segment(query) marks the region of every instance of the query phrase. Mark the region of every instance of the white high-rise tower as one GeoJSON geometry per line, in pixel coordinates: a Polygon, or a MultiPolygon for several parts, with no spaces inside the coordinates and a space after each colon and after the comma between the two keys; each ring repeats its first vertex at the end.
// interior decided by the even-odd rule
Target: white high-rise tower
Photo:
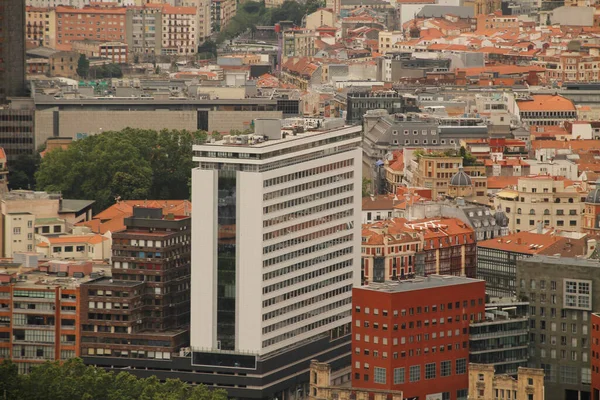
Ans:
{"type": "Polygon", "coordinates": [[[351,288],[360,284],[361,202],[361,126],[343,126],[300,133],[282,130],[280,120],[255,120],[255,134],[224,137],[221,141],[194,146],[194,159],[200,166],[192,171],[192,198],[194,213],[192,223],[192,305],[191,328],[192,364],[202,366],[245,367],[261,379],[263,394],[270,384],[269,370],[286,366],[297,381],[299,374],[306,372],[311,358],[318,357],[320,361],[340,360],[350,355],[351,288]],[[268,367],[259,367],[268,359],[268,367]]]}

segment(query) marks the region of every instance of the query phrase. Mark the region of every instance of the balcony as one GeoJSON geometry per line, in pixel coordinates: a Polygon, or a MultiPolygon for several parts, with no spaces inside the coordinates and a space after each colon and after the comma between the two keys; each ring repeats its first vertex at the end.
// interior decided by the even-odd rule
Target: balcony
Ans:
{"type": "MultiPolygon", "coordinates": [[[[489,332],[477,334],[471,334],[470,337],[471,340],[481,340],[490,338],[505,337],[509,336],[526,335],[529,333],[529,329],[518,329],[520,330],[499,331],[493,332],[489,332]]],[[[526,319],[528,318],[523,318],[526,319]]]]}
{"type": "Polygon", "coordinates": [[[488,348],[479,350],[476,350],[470,349],[469,353],[472,354],[481,354],[490,353],[508,350],[522,349],[526,349],[529,347],[529,343],[525,342],[525,343],[514,345],[509,345],[492,348],[488,348]]]}

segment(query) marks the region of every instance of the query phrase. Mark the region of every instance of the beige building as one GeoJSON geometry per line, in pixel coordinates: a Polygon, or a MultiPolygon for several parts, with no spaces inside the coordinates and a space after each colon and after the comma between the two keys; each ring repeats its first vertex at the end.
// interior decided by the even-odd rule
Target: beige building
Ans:
{"type": "Polygon", "coordinates": [[[566,231],[578,232],[582,224],[582,216],[585,206],[586,193],[578,186],[573,185],[570,181],[562,177],[556,177],[545,175],[522,177],[518,179],[517,189],[504,189],[497,193],[494,202],[497,209],[505,212],[509,220],[508,229],[513,232],[528,231],[536,229],[540,226],[566,231]]]}
{"type": "Polygon", "coordinates": [[[401,31],[380,31],[378,39],[379,43],[379,51],[382,55],[390,51],[397,50],[394,46],[396,43],[402,41],[404,37],[404,33],[401,31]]]}
{"type": "MultiPolygon", "coordinates": [[[[72,200],[62,199],[61,194],[51,194],[44,192],[37,192],[25,190],[14,190],[2,195],[0,202],[0,257],[11,257],[14,251],[35,251],[35,234],[36,228],[41,232],[46,224],[47,218],[64,219],[66,224],[71,226],[77,223],[90,220],[92,216],[91,206],[95,202],[86,200],[72,200]],[[36,226],[37,220],[43,225],[36,226]]],[[[54,231],[49,233],[60,234],[54,231]]]]}
{"type": "Polygon", "coordinates": [[[316,35],[315,31],[306,29],[296,28],[285,31],[283,34],[283,57],[313,57],[316,51],[315,46],[316,35]]]}
{"type": "Polygon", "coordinates": [[[78,78],[77,71],[77,67],[79,58],[79,54],[75,52],[69,51],[61,51],[50,55],[48,59],[49,63],[49,67],[48,74],[51,77],[64,77],[74,79],[78,78]]]}
{"type": "Polygon", "coordinates": [[[182,5],[186,7],[192,7],[196,8],[196,13],[195,17],[196,25],[196,32],[197,40],[198,44],[202,44],[205,40],[209,38],[212,32],[212,27],[211,0],[183,0],[182,5]]]}
{"type": "Polygon", "coordinates": [[[345,368],[333,374],[329,364],[325,363],[321,363],[316,360],[312,360],[310,366],[310,386],[308,398],[310,400],[403,400],[403,395],[401,391],[391,391],[371,389],[354,388],[349,385],[350,379],[349,372],[345,373],[345,368]]]}
{"type": "Polygon", "coordinates": [[[26,7],[26,41],[36,46],[55,48],[56,44],[56,15],[53,8],[39,7],[26,7]]]}
{"type": "Polygon", "coordinates": [[[315,30],[320,27],[324,26],[335,27],[336,21],[336,17],[331,9],[321,8],[316,11],[306,16],[306,20],[305,25],[306,29],[315,30]]]}
{"type": "Polygon", "coordinates": [[[190,55],[196,53],[198,45],[196,31],[196,8],[192,7],[175,7],[168,5],[164,5],[162,9],[162,54],[167,55],[190,55]]]}
{"type": "Polygon", "coordinates": [[[12,257],[14,252],[30,252],[35,250],[34,243],[35,243],[34,232],[34,228],[35,216],[28,212],[12,212],[2,216],[3,231],[2,235],[5,239],[3,245],[4,248],[3,257],[12,257]]]}
{"type": "Polygon", "coordinates": [[[517,379],[508,375],[495,375],[494,365],[476,364],[471,363],[469,366],[469,385],[468,400],[498,400],[502,399],[523,400],[545,400],[544,385],[544,373],[542,369],[527,368],[519,367],[517,379]]]}
{"type": "Polygon", "coordinates": [[[48,258],[66,260],[109,260],[111,256],[111,247],[112,241],[109,233],[107,236],[98,234],[67,235],[56,237],[36,236],[36,252],[43,255],[48,258]]]}
{"type": "Polygon", "coordinates": [[[417,155],[416,169],[414,172],[412,185],[432,189],[432,199],[436,199],[443,196],[463,197],[487,204],[487,178],[484,165],[478,165],[463,167],[463,158],[459,156],[447,156],[440,154],[433,153],[417,155]],[[463,168],[461,176],[466,175],[468,179],[459,181],[460,185],[451,185],[453,179],[457,174],[461,168],[463,168]],[[458,187],[463,185],[467,187],[458,187]]]}

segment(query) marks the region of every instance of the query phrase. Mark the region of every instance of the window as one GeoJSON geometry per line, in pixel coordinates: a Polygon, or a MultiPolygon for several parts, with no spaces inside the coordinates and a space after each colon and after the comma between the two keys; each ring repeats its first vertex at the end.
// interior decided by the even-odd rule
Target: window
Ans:
{"type": "Polygon", "coordinates": [[[415,366],[410,366],[409,371],[409,382],[416,382],[420,381],[420,365],[413,365],[415,366]]]}
{"type": "Polygon", "coordinates": [[[456,362],[456,368],[455,370],[457,375],[464,374],[466,373],[466,359],[462,358],[463,359],[457,359],[456,362]]]}
{"type": "Polygon", "coordinates": [[[374,367],[374,381],[375,383],[384,384],[386,383],[386,368],[374,367]]]}
{"type": "Polygon", "coordinates": [[[405,382],[405,368],[395,368],[394,371],[394,384],[404,384],[405,382]]]}
{"type": "Polygon", "coordinates": [[[440,375],[443,377],[452,375],[451,374],[451,361],[442,361],[440,365],[440,375]]]}
{"type": "Polygon", "coordinates": [[[591,281],[587,280],[579,280],[565,279],[563,282],[564,291],[565,295],[563,299],[563,306],[566,308],[572,308],[586,310],[591,310],[591,281]]]}
{"type": "Polygon", "coordinates": [[[14,227],[13,230],[13,235],[20,235],[21,233],[21,228],[19,227],[14,227]]]}
{"type": "Polygon", "coordinates": [[[436,363],[427,363],[429,364],[425,364],[425,379],[432,379],[436,378],[436,363]]]}

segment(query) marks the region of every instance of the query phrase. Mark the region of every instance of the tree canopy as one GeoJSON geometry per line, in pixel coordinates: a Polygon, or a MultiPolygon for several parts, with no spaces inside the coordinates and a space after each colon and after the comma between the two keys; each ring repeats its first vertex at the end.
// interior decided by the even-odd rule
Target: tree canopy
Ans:
{"type": "Polygon", "coordinates": [[[305,2],[299,2],[292,0],[286,0],[280,6],[271,8],[266,8],[263,2],[249,1],[240,4],[237,12],[227,26],[221,28],[220,32],[217,38],[218,43],[234,38],[248,30],[254,30],[256,26],[265,25],[273,25],[282,21],[292,21],[295,25],[300,25],[304,16],[311,13],[324,6],[323,0],[308,0],[305,2]]]}
{"type": "Polygon", "coordinates": [[[113,373],[97,367],[84,365],[81,359],[76,358],[66,361],[62,365],[58,362],[48,362],[34,368],[28,375],[18,375],[16,365],[6,360],[0,364],[0,394],[7,400],[49,400],[53,399],[72,400],[227,400],[227,393],[223,390],[209,390],[205,385],[191,386],[179,380],[170,379],[162,383],[155,377],[140,379],[127,372],[113,373]]]}
{"type": "Polygon", "coordinates": [[[75,141],[65,150],[59,148],[49,152],[45,155],[35,176],[38,189],[53,192],[60,192],[67,198],[95,200],[94,208],[96,212],[104,209],[113,204],[118,197],[124,200],[133,199],[190,199],[189,181],[194,164],[192,160],[192,145],[194,141],[204,141],[207,133],[200,131],[193,132],[172,130],[157,131],[127,128],[121,131],[110,131],[75,141]]]}
{"type": "Polygon", "coordinates": [[[83,54],[81,54],[78,60],[78,65],[76,71],[79,76],[83,78],[87,78],[89,71],[90,63],[86,56],[83,54]]]}

